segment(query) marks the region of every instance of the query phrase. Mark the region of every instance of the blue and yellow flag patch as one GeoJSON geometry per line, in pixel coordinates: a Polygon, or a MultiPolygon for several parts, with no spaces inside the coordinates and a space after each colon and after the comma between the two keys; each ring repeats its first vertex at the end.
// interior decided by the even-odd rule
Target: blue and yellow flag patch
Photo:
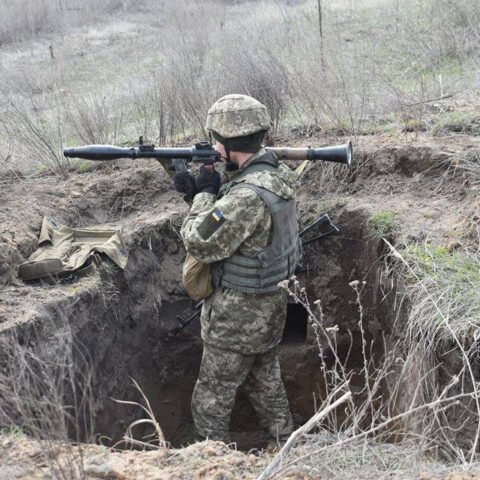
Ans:
{"type": "Polygon", "coordinates": [[[208,215],[198,228],[199,233],[203,240],[206,240],[212,236],[221,226],[225,222],[225,218],[222,212],[218,208],[214,208],[214,209],[210,215],[208,215]]]}
{"type": "Polygon", "coordinates": [[[222,223],[226,220],[225,219],[222,213],[219,209],[215,208],[212,213],[212,218],[216,221],[220,223],[222,223]]]}

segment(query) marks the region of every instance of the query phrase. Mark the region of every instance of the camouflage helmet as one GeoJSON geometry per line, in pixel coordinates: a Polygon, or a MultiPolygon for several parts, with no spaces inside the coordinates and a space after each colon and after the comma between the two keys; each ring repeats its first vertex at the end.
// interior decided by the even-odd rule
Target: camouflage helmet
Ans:
{"type": "Polygon", "coordinates": [[[226,139],[247,136],[259,132],[268,130],[271,125],[270,117],[265,106],[257,100],[247,95],[235,94],[229,94],[216,101],[208,111],[206,125],[206,129],[215,133],[219,136],[226,139]]]}

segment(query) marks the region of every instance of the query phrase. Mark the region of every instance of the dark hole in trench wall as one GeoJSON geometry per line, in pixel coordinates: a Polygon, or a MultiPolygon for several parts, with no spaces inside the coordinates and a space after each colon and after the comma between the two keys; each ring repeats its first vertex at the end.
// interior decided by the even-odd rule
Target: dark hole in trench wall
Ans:
{"type": "Polygon", "coordinates": [[[301,304],[289,303],[287,306],[287,314],[285,327],[282,340],[282,345],[289,344],[300,344],[305,342],[307,338],[308,312],[301,304]]]}

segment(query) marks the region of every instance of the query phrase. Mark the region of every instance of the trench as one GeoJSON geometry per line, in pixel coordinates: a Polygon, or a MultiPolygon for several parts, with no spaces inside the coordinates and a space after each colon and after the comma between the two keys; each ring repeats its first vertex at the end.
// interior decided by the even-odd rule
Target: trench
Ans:
{"type": "MultiPolygon", "coordinates": [[[[120,287],[122,301],[116,307],[117,338],[107,348],[92,344],[89,348],[95,358],[95,351],[101,351],[101,355],[96,357],[96,373],[94,389],[98,398],[95,411],[95,434],[106,443],[114,443],[121,438],[129,424],[143,416],[137,407],[116,404],[112,399],[138,400],[139,396],[132,387],[129,376],[138,382],[150,403],[167,441],[177,448],[194,440],[190,401],[200,365],[202,350],[199,323],[193,323],[169,340],[169,333],[177,324],[177,316],[188,315],[193,309],[194,304],[183,296],[177,284],[156,309],[148,311],[145,305],[151,302],[151,296],[165,281],[166,244],[177,259],[176,268],[180,268],[183,252],[177,238],[165,234],[147,251],[140,246],[131,254],[133,267],[126,285],[120,287]],[[141,318],[135,313],[140,304],[141,318]]],[[[372,240],[367,231],[366,213],[361,210],[341,214],[337,221],[342,225],[342,235],[314,244],[306,249],[304,259],[305,273],[298,277],[312,299],[321,299],[325,318],[325,327],[338,325],[338,353],[348,358],[348,366],[353,370],[363,367],[362,347],[358,324],[358,308],[354,290],[347,284],[354,280],[366,281],[362,297],[364,312],[365,339],[369,342],[389,334],[393,314],[387,301],[378,302],[378,276],[380,249],[378,240],[372,240]]],[[[298,425],[308,420],[323,399],[325,387],[320,368],[319,351],[315,333],[308,321],[308,314],[302,305],[289,302],[285,330],[279,351],[282,373],[294,421],[298,425]]],[[[261,428],[255,413],[240,388],[231,420],[231,438],[241,450],[265,446],[269,436],[261,428]]],[[[134,431],[137,438],[144,439],[152,432],[150,426],[138,426],[134,431]]],[[[324,356],[326,364],[334,362],[326,348],[324,356]]]]}
{"type": "MultiPolygon", "coordinates": [[[[114,399],[133,402],[141,401],[141,396],[132,385],[132,378],[140,385],[167,440],[174,448],[186,445],[194,440],[190,403],[201,360],[202,344],[198,321],[171,338],[169,332],[178,325],[177,316],[185,316],[192,312],[195,303],[186,298],[180,283],[180,274],[184,253],[179,237],[165,224],[153,235],[133,239],[127,269],[123,272],[106,265],[98,270],[104,289],[78,298],[61,309],[69,320],[76,340],[88,354],[92,396],[90,432],[98,443],[117,446],[130,424],[146,416],[137,405],[117,403],[114,399]]],[[[388,301],[379,302],[379,258],[382,254],[379,240],[372,239],[367,230],[368,213],[360,209],[339,212],[337,222],[342,228],[342,235],[309,245],[304,252],[304,272],[298,279],[312,300],[321,299],[326,327],[338,325],[338,353],[348,359],[347,366],[353,370],[363,368],[362,347],[358,323],[358,309],[355,293],[348,283],[354,280],[365,281],[362,297],[367,342],[390,335],[394,309],[388,301]]],[[[303,306],[289,302],[285,329],[279,352],[282,374],[294,421],[298,425],[307,421],[324,398],[325,387],[321,370],[317,338],[303,306]]],[[[268,440],[267,432],[260,427],[254,412],[240,388],[231,420],[231,436],[239,449],[263,448],[268,440]]],[[[133,429],[135,438],[148,442],[152,427],[142,423],[133,429]]],[[[48,336],[46,328],[38,344],[48,351],[48,336]]],[[[333,359],[323,344],[325,362],[332,365],[333,359]]],[[[77,441],[79,435],[71,435],[77,441]]]]}

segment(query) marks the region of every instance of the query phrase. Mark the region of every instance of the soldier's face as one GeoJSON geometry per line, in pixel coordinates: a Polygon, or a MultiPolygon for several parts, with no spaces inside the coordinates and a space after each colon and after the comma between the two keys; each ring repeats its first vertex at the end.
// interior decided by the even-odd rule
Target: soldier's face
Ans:
{"type": "Polygon", "coordinates": [[[238,169],[238,164],[234,157],[235,153],[236,152],[230,152],[230,160],[227,156],[227,153],[224,145],[220,142],[216,141],[215,145],[214,146],[215,150],[219,153],[222,161],[226,163],[226,168],[225,166],[226,171],[234,171],[238,169]]]}
{"type": "Polygon", "coordinates": [[[216,140],[214,147],[215,150],[219,153],[220,153],[221,159],[224,161],[226,161],[227,157],[225,148],[223,144],[217,141],[216,140]]]}

